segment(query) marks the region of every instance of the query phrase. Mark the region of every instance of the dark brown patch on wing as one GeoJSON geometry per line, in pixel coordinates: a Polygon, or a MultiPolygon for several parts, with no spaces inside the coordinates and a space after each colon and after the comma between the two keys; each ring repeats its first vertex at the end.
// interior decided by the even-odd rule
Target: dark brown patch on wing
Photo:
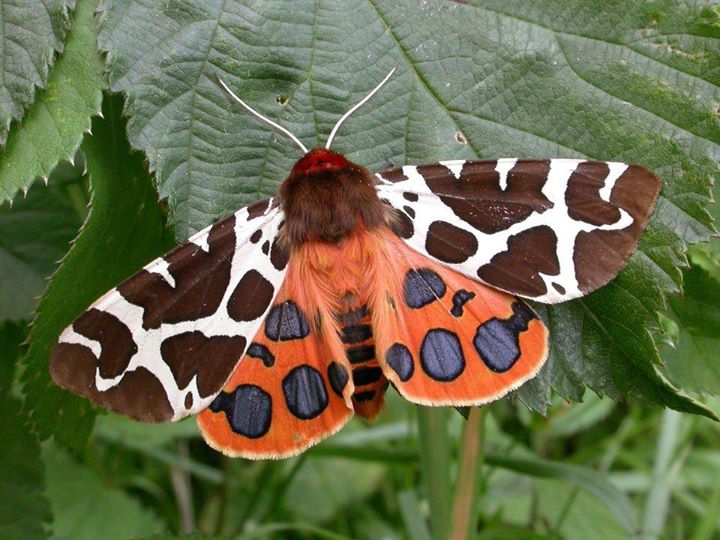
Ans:
{"type": "Polygon", "coordinates": [[[557,246],[557,237],[554,231],[548,226],[539,226],[511,236],[508,241],[508,249],[494,256],[489,263],[479,268],[477,274],[481,280],[500,289],[527,296],[540,296],[548,293],[544,282],[539,273],[550,275],[557,275],[560,269],[556,252],[557,246]]]}
{"type": "Polygon", "coordinates": [[[289,250],[285,246],[281,244],[277,236],[273,241],[270,252],[270,260],[273,265],[277,270],[281,270],[285,268],[287,264],[289,257],[289,250]]]}
{"type": "Polygon", "coordinates": [[[405,192],[404,191],[403,196],[406,200],[413,202],[417,202],[419,198],[418,194],[410,192],[405,192]]]}
{"type": "Polygon", "coordinates": [[[248,220],[252,220],[265,214],[268,209],[270,205],[270,199],[264,199],[255,203],[248,207],[248,220]]]}
{"type": "Polygon", "coordinates": [[[572,219],[596,225],[608,225],[617,222],[620,218],[620,213],[617,207],[611,203],[600,198],[599,191],[603,187],[610,170],[606,162],[585,162],[580,164],[572,174],[569,179],[565,197],[565,201],[568,208],[568,214],[572,219]]]}
{"type": "Polygon", "coordinates": [[[96,359],[90,349],[82,345],[76,344],[59,343],[53,349],[50,367],[52,378],[60,386],[90,399],[96,404],[137,420],[148,422],[168,422],[174,415],[163,386],[157,378],[144,367],[125,374],[118,385],[104,392],[98,391],[95,385],[96,359]]]}
{"type": "Polygon", "coordinates": [[[434,221],[429,227],[425,247],[429,255],[447,263],[460,263],[465,261],[477,252],[478,246],[477,240],[473,234],[449,223],[444,221],[434,221]]]}
{"type": "Polygon", "coordinates": [[[414,233],[414,226],[412,221],[408,215],[400,211],[395,211],[394,214],[395,219],[391,223],[391,227],[394,233],[401,237],[401,238],[408,239],[412,237],[414,233]]]}
{"type": "Polygon", "coordinates": [[[119,292],[128,302],[144,308],[143,328],[157,328],[164,323],[174,323],[202,318],[213,314],[219,306],[230,280],[231,262],[236,245],[235,224],[235,217],[231,216],[211,227],[208,237],[209,252],[192,243],[187,243],[170,252],[165,258],[169,264],[168,271],[175,281],[175,287],[171,286],[161,275],[143,270],[117,287],[119,292]]]}
{"type": "Polygon", "coordinates": [[[114,316],[105,312],[92,308],[80,316],[73,324],[73,329],[80,334],[92,340],[98,341],[101,346],[101,353],[97,363],[100,375],[107,379],[116,377],[124,372],[133,356],[138,350],[131,333],[127,326],[114,316]]]}
{"type": "Polygon", "coordinates": [[[251,269],[241,278],[229,299],[227,307],[228,313],[231,318],[237,321],[251,321],[256,319],[262,315],[271,303],[275,292],[275,287],[256,270],[251,269]]]}
{"type": "Polygon", "coordinates": [[[397,167],[395,168],[388,169],[380,172],[379,175],[384,179],[394,183],[406,180],[409,178],[403,173],[402,167],[397,167]]]}
{"type": "Polygon", "coordinates": [[[206,397],[218,391],[230,375],[232,370],[243,354],[247,340],[241,336],[218,336],[208,337],[198,331],[194,331],[181,334],[165,339],[161,345],[161,355],[163,360],[170,368],[179,388],[183,390],[197,375],[197,388],[201,397],[206,397]]]}
{"type": "Polygon", "coordinates": [[[475,228],[488,234],[504,230],[526,219],[534,212],[543,212],[554,205],[541,193],[549,171],[549,160],[527,160],[517,162],[507,176],[507,187],[503,190],[500,185],[500,175],[495,169],[497,161],[467,161],[463,167],[458,180],[447,167],[438,164],[418,167],[418,171],[435,194],[460,218],[475,228]]]}
{"type": "Polygon", "coordinates": [[[660,189],[659,180],[653,173],[639,166],[630,166],[617,180],[611,194],[610,200],[611,204],[626,211],[634,221],[624,229],[615,231],[601,230],[579,233],[575,242],[573,259],[580,291],[587,293],[604,285],[614,278],[625,265],[631,253],[635,251],[640,236],[645,227],[654,208],[660,189]]]}

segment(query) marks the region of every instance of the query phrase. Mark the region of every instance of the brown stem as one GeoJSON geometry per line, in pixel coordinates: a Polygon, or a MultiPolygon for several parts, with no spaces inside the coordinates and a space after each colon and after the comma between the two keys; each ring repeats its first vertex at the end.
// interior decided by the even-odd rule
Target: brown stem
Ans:
{"type": "Polygon", "coordinates": [[[483,423],[486,409],[474,406],[470,410],[463,436],[456,488],[452,511],[452,532],[450,538],[454,540],[465,540],[470,537],[476,525],[477,482],[484,458],[483,443],[483,423]]]}

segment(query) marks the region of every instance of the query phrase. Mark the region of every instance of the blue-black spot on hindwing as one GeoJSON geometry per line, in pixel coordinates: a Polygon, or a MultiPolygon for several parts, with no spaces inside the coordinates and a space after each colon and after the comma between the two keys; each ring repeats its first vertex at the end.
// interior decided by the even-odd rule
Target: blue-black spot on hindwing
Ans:
{"type": "Polygon", "coordinates": [[[420,359],[422,367],[426,374],[436,381],[447,382],[455,379],[465,370],[465,359],[460,342],[456,334],[444,329],[433,329],[428,331],[421,346],[420,359]]]}
{"type": "Polygon", "coordinates": [[[252,439],[256,439],[266,434],[270,428],[272,415],[272,400],[270,395],[258,386],[249,384],[239,386],[229,393],[221,392],[209,406],[210,410],[215,413],[224,412],[232,430],[236,433],[252,439]]]}
{"type": "Polygon", "coordinates": [[[346,386],[349,379],[348,371],[343,365],[333,361],[328,367],[328,378],[331,388],[337,395],[342,397],[342,393],[346,386]]]}
{"type": "Polygon", "coordinates": [[[282,387],[285,398],[286,404],[291,413],[298,418],[306,420],[314,418],[323,412],[328,405],[328,395],[321,374],[314,368],[308,365],[301,365],[290,371],[282,381],[282,387]]]}
{"type": "Polygon", "coordinates": [[[395,371],[401,381],[404,382],[408,381],[412,377],[414,370],[414,365],[412,355],[406,346],[400,343],[395,343],[386,351],[385,360],[392,370],[395,371]]]}
{"type": "Polygon", "coordinates": [[[510,369],[520,357],[521,353],[519,342],[520,333],[527,330],[530,321],[538,318],[529,306],[521,301],[517,300],[512,304],[513,315],[507,319],[492,318],[478,327],[473,343],[482,360],[488,368],[496,372],[504,372],[510,369]]]}
{"type": "Polygon", "coordinates": [[[261,360],[266,367],[272,367],[275,362],[275,358],[271,351],[264,345],[257,343],[252,343],[248,348],[246,354],[247,356],[261,360]]]}
{"type": "Polygon", "coordinates": [[[267,317],[265,325],[265,333],[268,338],[274,341],[287,341],[297,339],[301,339],[309,335],[310,330],[306,315],[296,303],[290,300],[288,300],[272,307],[267,317]]]}
{"type": "Polygon", "coordinates": [[[475,293],[462,289],[454,293],[452,300],[453,306],[450,312],[454,317],[458,318],[463,315],[463,306],[470,300],[476,296],[475,293]]]}
{"type": "Polygon", "coordinates": [[[403,289],[405,302],[411,308],[418,309],[423,307],[444,296],[446,292],[446,286],[440,275],[428,268],[424,268],[417,270],[412,269],[408,271],[405,276],[403,289]]]}

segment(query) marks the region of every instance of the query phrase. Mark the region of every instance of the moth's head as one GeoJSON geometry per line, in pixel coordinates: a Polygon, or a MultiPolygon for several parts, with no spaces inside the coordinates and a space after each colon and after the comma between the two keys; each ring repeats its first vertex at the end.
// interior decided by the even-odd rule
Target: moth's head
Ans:
{"type": "Polygon", "coordinates": [[[322,172],[340,171],[345,168],[349,167],[353,164],[341,154],[324,148],[316,148],[306,153],[303,157],[296,162],[292,169],[291,177],[304,176],[311,176],[315,173],[322,172]]]}

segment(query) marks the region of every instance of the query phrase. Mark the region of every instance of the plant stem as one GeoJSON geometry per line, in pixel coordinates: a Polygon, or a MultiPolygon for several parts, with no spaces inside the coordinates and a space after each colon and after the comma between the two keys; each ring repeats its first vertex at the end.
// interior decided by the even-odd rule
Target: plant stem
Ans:
{"type": "Polygon", "coordinates": [[[470,409],[463,436],[455,495],[452,511],[452,540],[465,540],[473,536],[476,528],[478,512],[478,498],[481,492],[478,488],[481,478],[481,473],[484,460],[484,446],[483,433],[485,413],[485,408],[474,407],[470,409]]]}
{"type": "Polygon", "coordinates": [[[450,464],[450,443],[447,428],[447,409],[419,406],[418,411],[418,422],[420,445],[420,455],[421,469],[427,493],[430,510],[430,521],[434,539],[441,540],[447,538],[450,530],[451,505],[450,464]]]}

